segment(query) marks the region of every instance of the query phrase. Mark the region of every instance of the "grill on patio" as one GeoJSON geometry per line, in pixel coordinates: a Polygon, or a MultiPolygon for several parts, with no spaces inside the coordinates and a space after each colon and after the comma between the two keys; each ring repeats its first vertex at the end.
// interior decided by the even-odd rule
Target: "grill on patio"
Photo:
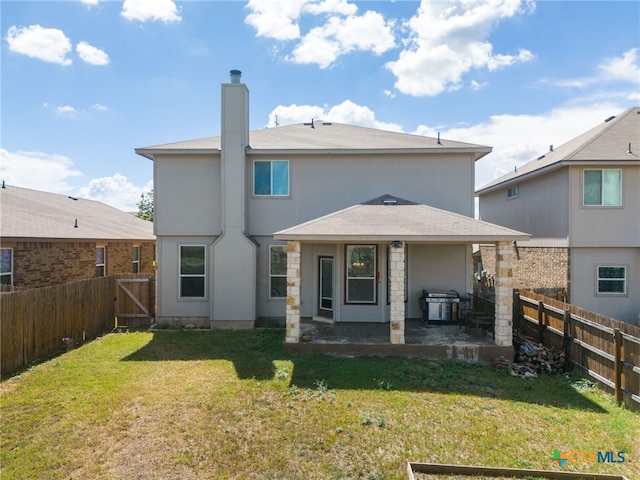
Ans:
{"type": "Polygon", "coordinates": [[[460,300],[459,294],[454,290],[422,290],[422,295],[419,300],[422,313],[422,318],[424,322],[439,322],[454,323],[458,321],[458,304],[460,300]]]}

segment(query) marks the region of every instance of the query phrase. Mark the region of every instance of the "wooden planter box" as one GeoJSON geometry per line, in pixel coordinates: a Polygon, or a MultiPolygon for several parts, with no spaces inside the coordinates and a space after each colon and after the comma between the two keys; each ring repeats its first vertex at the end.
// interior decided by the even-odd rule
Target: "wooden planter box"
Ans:
{"type": "Polygon", "coordinates": [[[407,466],[408,476],[409,480],[420,480],[413,474],[418,473],[422,473],[434,475],[453,475],[478,476],[506,478],[529,478],[534,477],[549,480],[628,480],[625,476],[619,475],[573,472],[556,471],[552,470],[536,470],[492,467],[426,463],[408,462],[407,466]]]}

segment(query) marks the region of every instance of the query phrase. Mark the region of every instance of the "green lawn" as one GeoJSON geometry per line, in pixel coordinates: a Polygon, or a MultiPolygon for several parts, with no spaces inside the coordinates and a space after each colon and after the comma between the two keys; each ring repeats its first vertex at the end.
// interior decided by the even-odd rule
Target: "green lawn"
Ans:
{"type": "Polygon", "coordinates": [[[486,365],[397,358],[347,358],[313,355],[290,355],[282,352],[283,329],[248,331],[164,331],[153,333],[111,334],[36,367],[2,383],[1,479],[406,479],[406,461],[413,461],[544,469],[559,469],[550,459],[556,448],[561,452],[624,452],[624,463],[569,462],[563,470],[623,474],[630,480],[640,479],[640,416],[616,406],[611,397],[596,391],[589,382],[565,375],[522,380],[486,365]]]}

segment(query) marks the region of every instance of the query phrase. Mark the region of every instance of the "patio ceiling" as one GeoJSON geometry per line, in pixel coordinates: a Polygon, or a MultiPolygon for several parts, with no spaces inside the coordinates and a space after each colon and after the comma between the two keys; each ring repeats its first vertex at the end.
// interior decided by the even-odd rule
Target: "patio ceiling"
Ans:
{"type": "Polygon", "coordinates": [[[473,243],[526,240],[530,238],[528,234],[444,210],[413,202],[389,195],[384,195],[370,201],[352,206],[274,233],[274,239],[285,240],[328,242],[356,242],[369,241],[380,242],[397,240],[420,243],[473,243]]]}

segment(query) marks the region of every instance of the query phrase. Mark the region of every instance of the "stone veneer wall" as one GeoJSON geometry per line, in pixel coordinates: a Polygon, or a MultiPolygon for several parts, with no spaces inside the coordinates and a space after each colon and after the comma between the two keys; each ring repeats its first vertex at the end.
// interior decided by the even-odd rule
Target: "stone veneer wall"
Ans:
{"type": "Polygon", "coordinates": [[[398,247],[390,246],[390,326],[391,330],[390,335],[390,342],[393,344],[405,344],[405,259],[405,251],[404,244],[398,247]]]}
{"type": "Polygon", "coordinates": [[[287,286],[286,309],[286,328],[285,343],[298,343],[300,338],[300,307],[301,301],[300,297],[301,275],[301,246],[299,241],[287,241],[287,286]]]}
{"type": "MultiPolygon", "coordinates": [[[[560,247],[532,247],[512,246],[512,256],[511,256],[513,288],[530,290],[541,289],[565,289],[568,293],[570,284],[569,255],[569,249],[560,247]]],[[[481,245],[480,250],[483,268],[488,274],[495,277],[496,273],[495,245],[481,245]]]]}
{"type": "Polygon", "coordinates": [[[151,273],[155,271],[154,258],[154,250],[155,242],[79,242],[57,241],[53,242],[2,242],[2,248],[13,248],[13,284],[18,287],[27,288],[36,288],[60,284],[95,277],[96,245],[107,246],[107,275],[118,273],[128,273],[132,271],[132,245],[140,245],[140,273],[151,273]]]}

